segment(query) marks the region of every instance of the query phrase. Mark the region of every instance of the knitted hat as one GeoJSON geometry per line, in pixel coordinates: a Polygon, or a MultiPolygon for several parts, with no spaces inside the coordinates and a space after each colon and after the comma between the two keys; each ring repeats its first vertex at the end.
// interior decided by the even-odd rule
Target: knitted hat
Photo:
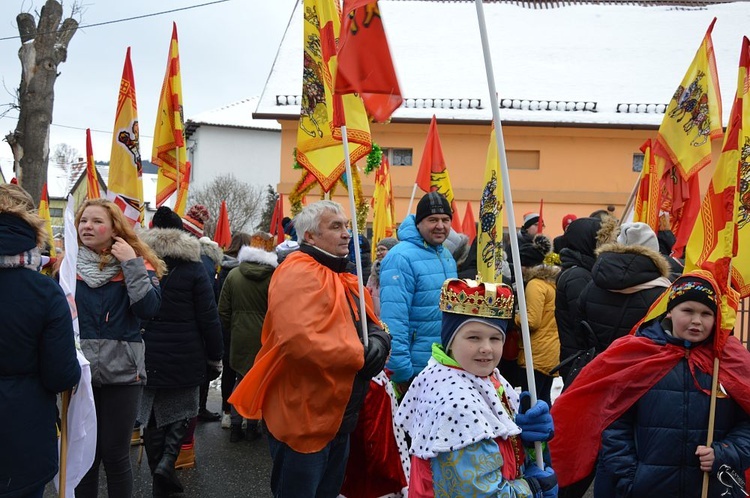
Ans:
{"type": "Polygon", "coordinates": [[[514,301],[512,288],[504,284],[482,283],[471,280],[447,279],[442,286],[439,305],[442,315],[441,341],[443,348],[447,352],[458,330],[466,323],[473,321],[479,321],[495,328],[505,335],[508,321],[512,316],[513,305],[514,301]]]}
{"type": "Polygon", "coordinates": [[[521,265],[527,267],[532,267],[542,264],[546,256],[551,250],[551,242],[545,235],[536,235],[531,243],[524,243],[519,248],[519,253],[521,265]]]}
{"type": "Polygon", "coordinates": [[[656,235],[647,223],[640,222],[626,223],[622,224],[617,240],[618,243],[628,246],[633,246],[637,245],[646,247],[657,252],[659,251],[659,243],[656,235]]]}
{"type": "Polygon", "coordinates": [[[538,213],[530,213],[532,212],[524,214],[523,218],[523,222],[522,229],[527,230],[533,225],[538,223],[540,217],[538,213]]]}
{"type": "Polygon", "coordinates": [[[160,228],[183,229],[183,222],[179,215],[166,206],[160,206],[157,210],[152,219],[152,226],[155,228],[160,228]]]}
{"type": "Polygon", "coordinates": [[[299,250],[300,246],[298,242],[291,240],[286,240],[278,245],[277,245],[275,249],[279,263],[280,263],[290,254],[295,251],[299,250]]]}
{"type": "Polygon", "coordinates": [[[692,301],[698,302],[707,306],[715,313],[717,309],[717,295],[711,284],[707,281],[699,277],[687,274],[678,278],[670,287],[667,307],[667,311],[671,311],[674,307],[683,302],[692,301]]]}
{"type": "Polygon", "coordinates": [[[417,206],[415,219],[415,223],[418,224],[425,218],[431,215],[438,214],[443,214],[448,215],[452,220],[453,213],[450,205],[446,198],[437,192],[433,191],[423,196],[420,200],[417,206]]]}
{"type": "Polygon", "coordinates": [[[183,229],[191,233],[197,237],[202,237],[205,222],[209,220],[210,216],[208,210],[204,205],[196,204],[190,208],[186,214],[182,219],[183,223],[183,229]]]}
{"type": "Polygon", "coordinates": [[[451,228],[446,238],[443,243],[443,246],[448,249],[456,261],[465,253],[468,248],[468,243],[469,239],[467,235],[457,232],[451,228]]]}
{"type": "Polygon", "coordinates": [[[572,222],[577,219],[577,216],[573,214],[566,214],[562,219],[562,226],[564,232],[572,222]]]}
{"type": "Polygon", "coordinates": [[[394,237],[386,237],[382,239],[381,239],[377,242],[376,247],[379,246],[383,246],[387,248],[389,250],[393,248],[398,242],[398,240],[394,237]]]}

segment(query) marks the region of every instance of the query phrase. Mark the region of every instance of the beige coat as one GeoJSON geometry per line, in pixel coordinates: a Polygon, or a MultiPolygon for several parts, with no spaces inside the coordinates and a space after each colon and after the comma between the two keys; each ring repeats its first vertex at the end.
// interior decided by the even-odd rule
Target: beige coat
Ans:
{"type": "MultiPolygon", "coordinates": [[[[556,292],[555,281],[559,271],[558,267],[539,265],[524,272],[526,304],[534,369],[548,375],[551,369],[559,363],[560,345],[555,315],[555,298],[556,292]]],[[[524,346],[520,344],[518,363],[521,367],[525,367],[524,346]]],[[[516,315],[516,323],[520,330],[520,315],[516,315]]]]}

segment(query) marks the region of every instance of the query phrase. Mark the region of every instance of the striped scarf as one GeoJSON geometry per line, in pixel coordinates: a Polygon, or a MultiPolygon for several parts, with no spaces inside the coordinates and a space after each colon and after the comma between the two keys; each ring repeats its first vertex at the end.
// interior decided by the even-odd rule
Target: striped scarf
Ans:
{"type": "Polygon", "coordinates": [[[40,271],[42,266],[41,255],[39,249],[36,247],[16,255],[0,255],[0,269],[17,268],[26,268],[35,271],[40,271]]]}

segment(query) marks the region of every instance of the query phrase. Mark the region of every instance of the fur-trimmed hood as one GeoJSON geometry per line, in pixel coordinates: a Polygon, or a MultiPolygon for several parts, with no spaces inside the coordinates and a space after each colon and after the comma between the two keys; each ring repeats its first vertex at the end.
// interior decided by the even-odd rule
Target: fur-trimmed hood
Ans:
{"type": "Polygon", "coordinates": [[[556,285],[556,280],[561,270],[560,266],[555,266],[542,264],[523,270],[523,278],[525,283],[533,279],[539,279],[544,280],[550,283],[554,286],[556,285]]]}
{"type": "Polygon", "coordinates": [[[139,237],[162,259],[167,258],[171,258],[194,262],[200,262],[201,251],[199,241],[194,237],[179,229],[165,228],[153,228],[139,233],[139,237]]]}
{"type": "Polygon", "coordinates": [[[199,239],[201,255],[207,256],[214,262],[215,266],[219,266],[221,264],[223,257],[223,252],[216,242],[213,241],[209,238],[204,236],[199,239]]]}
{"type": "Polygon", "coordinates": [[[661,276],[668,277],[670,276],[671,270],[670,266],[666,258],[660,253],[644,246],[635,245],[629,246],[614,242],[603,245],[596,250],[597,258],[606,252],[620,254],[639,254],[647,257],[652,260],[654,264],[658,269],[661,276]]]}
{"type": "Polygon", "coordinates": [[[628,246],[614,242],[600,247],[597,251],[598,256],[592,271],[592,277],[595,284],[601,288],[611,290],[621,290],[646,283],[662,277],[668,278],[670,274],[670,266],[666,259],[656,251],[642,246],[628,246]]]}
{"type": "Polygon", "coordinates": [[[259,248],[248,246],[242,246],[237,257],[239,263],[246,262],[252,262],[266,265],[274,267],[274,268],[278,266],[278,258],[276,254],[271,252],[267,252],[259,248]]]}

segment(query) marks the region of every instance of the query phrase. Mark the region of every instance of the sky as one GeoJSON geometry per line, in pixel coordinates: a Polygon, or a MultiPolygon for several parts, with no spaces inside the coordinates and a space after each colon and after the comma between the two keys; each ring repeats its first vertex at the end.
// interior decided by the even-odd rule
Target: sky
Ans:
{"type": "MultiPolygon", "coordinates": [[[[130,0],[123,2],[108,0],[76,0],[83,10],[77,17],[81,25],[69,44],[67,61],[59,65],[55,93],[53,124],[50,131],[50,151],[59,143],[69,144],[85,157],[85,128],[91,128],[95,160],[109,160],[117,99],[127,47],[131,47],[131,60],[134,74],[141,134],[141,155],[150,159],[155,118],[166,66],[173,21],[177,23],[183,91],[184,119],[261,93],[295,4],[296,0],[149,0],[130,0]],[[199,5],[204,6],[158,15],[150,15],[199,5]],[[134,17],[138,19],[114,23],[110,22],[134,17]]],[[[4,112],[12,102],[21,77],[21,66],[17,55],[20,44],[15,17],[22,12],[37,13],[44,4],[44,0],[1,0],[0,5],[0,103],[4,112]]],[[[0,121],[0,137],[15,130],[18,112],[11,109],[0,121]]],[[[8,144],[0,141],[0,164],[6,176],[12,164],[12,155],[8,144]]],[[[63,2],[65,18],[69,16],[73,0],[63,2]]]]}

